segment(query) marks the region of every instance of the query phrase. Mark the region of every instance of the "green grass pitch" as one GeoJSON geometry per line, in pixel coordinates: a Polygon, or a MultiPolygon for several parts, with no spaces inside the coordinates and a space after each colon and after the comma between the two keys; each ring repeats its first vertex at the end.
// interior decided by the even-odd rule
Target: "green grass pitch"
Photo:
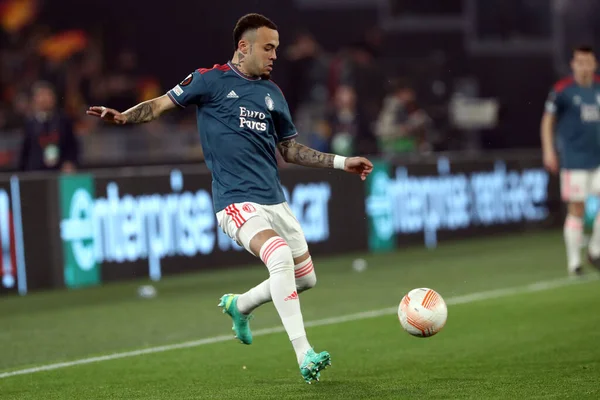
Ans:
{"type": "Polygon", "coordinates": [[[562,238],[558,231],[472,240],[448,243],[433,251],[418,248],[404,249],[393,253],[372,255],[360,254],[314,259],[318,278],[318,287],[300,296],[309,339],[317,351],[326,350],[332,354],[333,366],[322,373],[321,382],[309,386],[301,379],[292,349],[271,303],[257,310],[251,327],[259,333],[251,346],[241,345],[232,338],[230,320],[217,308],[218,298],[225,292],[240,292],[267,277],[265,268],[258,265],[248,268],[169,277],[156,284],[158,297],[143,300],[136,295],[139,282],[113,284],[98,288],[32,294],[23,298],[0,298],[0,399],[351,399],[600,399],[600,282],[591,267],[584,279],[567,280],[562,238]],[[434,287],[449,303],[448,323],[442,332],[432,338],[415,338],[402,331],[394,311],[404,293],[415,287],[434,287]],[[352,259],[363,256],[368,262],[368,268],[360,273],[352,269],[352,259]],[[12,375],[14,371],[50,365],[56,369],[12,375]],[[119,358],[124,352],[150,348],[149,353],[119,358]],[[74,361],[109,355],[86,364],[70,365],[74,361]],[[189,342],[181,349],[155,347],[189,342]],[[65,367],[53,365],[65,361],[65,367]]]}

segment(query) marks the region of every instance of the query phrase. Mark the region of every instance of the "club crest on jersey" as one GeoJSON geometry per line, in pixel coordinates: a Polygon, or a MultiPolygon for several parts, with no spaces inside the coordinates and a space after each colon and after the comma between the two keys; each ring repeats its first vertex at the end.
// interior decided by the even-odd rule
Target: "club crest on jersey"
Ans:
{"type": "Polygon", "coordinates": [[[188,85],[192,82],[193,78],[193,75],[191,74],[189,74],[179,85],[183,87],[187,86],[188,85]]]}
{"type": "Polygon", "coordinates": [[[273,111],[275,107],[275,105],[273,99],[269,96],[271,95],[267,95],[265,98],[265,102],[268,109],[268,110],[273,111]]]}

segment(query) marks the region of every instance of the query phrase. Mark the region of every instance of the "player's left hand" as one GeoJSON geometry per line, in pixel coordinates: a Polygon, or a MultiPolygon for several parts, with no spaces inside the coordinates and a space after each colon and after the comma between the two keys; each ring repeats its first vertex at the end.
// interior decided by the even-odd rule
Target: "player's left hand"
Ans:
{"type": "Polygon", "coordinates": [[[367,159],[363,157],[350,157],[345,160],[345,164],[344,169],[347,172],[361,175],[361,180],[366,180],[367,176],[371,173],[373,168],[373,164],[367,159]]]}
{"type": "Polygon", "coordinates": [[[127,117],[118,111],[113,109],[102,106],[91,106],[86,112],[87,115],[98,117],[107,122],[115,124],[122,125],[127,122],[127,117]]]}

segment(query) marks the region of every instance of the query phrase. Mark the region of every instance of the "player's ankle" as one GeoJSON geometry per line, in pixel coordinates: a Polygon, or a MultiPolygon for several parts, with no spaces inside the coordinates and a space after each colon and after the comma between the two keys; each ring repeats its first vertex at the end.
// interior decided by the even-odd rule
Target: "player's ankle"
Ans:
{"type": "Polygon", "coordinates": [[[311,349],[310,343],[308,341],[306,335],[304,335],[291,340],[292,344],[296,353],[297,359],[300,365],[303,361],[307,352],[311,349]]]}

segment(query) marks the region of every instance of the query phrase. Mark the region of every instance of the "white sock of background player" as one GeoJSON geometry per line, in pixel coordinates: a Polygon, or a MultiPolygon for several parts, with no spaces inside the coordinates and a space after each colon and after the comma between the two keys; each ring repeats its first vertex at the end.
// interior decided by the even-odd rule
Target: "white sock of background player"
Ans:
{"type": "Polygon", "coordinates": [[[582,218],[569,214],[566,218],[564,226],[564,237],[567,255],[567,262],[569,271],[573,271],[578,267],[582,265],[581,256],[581,244],[583,233],[583,222],[582,218]]]}

